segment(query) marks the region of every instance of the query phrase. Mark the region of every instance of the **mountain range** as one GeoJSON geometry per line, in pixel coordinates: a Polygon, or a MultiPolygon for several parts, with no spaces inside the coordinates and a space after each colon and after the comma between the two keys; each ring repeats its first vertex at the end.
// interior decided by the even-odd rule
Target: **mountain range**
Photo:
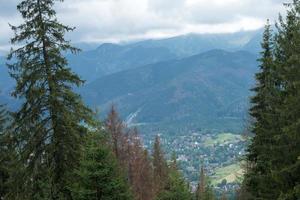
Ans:
{"type": "Polygon", "coordinates": [[[157,40],[148,40],[135,43],[130,46],[156,47],[165,47],[180,58],[186,57],[194,55],[215,49],[221,49],[229,51],[234,51],[243,50],[248,51],[255,54],[259,51],[260,47],[260,43],[262,35],[262,30],[258,30],[254,31],[243,31],[235,33],[221,34],[188,34],[165,39],[157,40]]]}
{"type": "Polygon", "coordinates": [[[85,100],[90,106],[99,108],[104,114],[111,104],[116,104],[122,115],[126,120],[129,125],[137,125],[148,132],[176,132],[204,130],[210,130],[214,129],[235,132],[241,130],[246,113],[248,104],[249,90],[254,83],[253,75],[256,71],[257,64],[255,55],[245,51],[229,52],[222,50],[212,50],[207,52],[186,58],[161,62],[123,71],[99,78],[81,89],[81,93],[85,100]]]}
{"type": "MultiPolygon", "coordinates": [[[[86,81],[86,85],[78,90],[87,104],[93,108],[99,108],[103,117],[112,103],[117,104],[122,116],[130,126],[138,126],[147,133],[167,132],[173,134],[181,132],[186,132],[202,130],[210,130],[240,132],[247,112],[250,89],[254,84],[254,75],[257,70],[257,56],[259,51],[262,30],[247,32],[241,32],[230,34],[192,34],[157,40],[147,40],[136,42],[116,44],[105,43],[91,50],[94,45],[80,45],[90,49],[75,55],[67,55],[70,67],[86,81]]],[[[13,81],[9,78],[5,64],[5,59],[0,57],[0,101],[8,103],[12,108],[17,104],[8,96],[13,86],[13,81]]]]}
{"type": "MultiPolygon", "coordinates": [[[[104,43],[94,50],[84,51],[77,55],[68,55],[68,58],[70,65],[76,73],[80,74],[85,81],[90,82],[100,77],[121,71],[159,62],[187,57],[216,49],[220,49],[228,51],[235,51],[244,50],[256,54],[259,52],[262,30],[258,30],[256,31],[241,32],[229,34],[189,34],[165,39],[141,41],[127,44],[120,44],[104,43]]],[[[82,43],[80,46],[84,46],[82,43]]]]}

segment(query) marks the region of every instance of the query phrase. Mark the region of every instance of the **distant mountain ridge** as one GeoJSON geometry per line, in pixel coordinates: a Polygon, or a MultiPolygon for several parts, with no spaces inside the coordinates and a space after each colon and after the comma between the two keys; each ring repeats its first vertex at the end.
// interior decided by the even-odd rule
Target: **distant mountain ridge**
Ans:
{"type": "Polygon", "coordinates": [[[190,56],[216,49],[220,49],[228,51],[234,51],[243,50],[248,51],[255,54],[259,52],[260,47],[260,43],[263,31],[260,29],[255,31],[243,31],[235,33],[206,34],[188,34],[174,37],[165,39],[152,40],[148,40],[135,43],[131,44],[131,46],[156,47],[163,47],[168,49],[179,57],[181,58],[190,56]]]}
{"type": "Polygon", "coordinates": [[[98,107],[105,113],[111,103],[117,104],[124,119],[129,117],[131,125],[138,124],[148,132],[159,131],[165,132],[194,130],[203,129],[214,129],[236,131],[240,130],[246,113],[248,100],[250,93],[249,89],[254,83],[254,79],[253,75],[256,71],[257,64],[255,55],[245,51],[229,52],[222,50],[213,50],[208,52],[182,59],[168,61],[152,64],[102,77],[82,88],[81,93],[87,103],[94,108],[98,107]],[[100,87],[105,85],[108,87],[100,87]]]}
{"type": "Polygon", "coordinates": [[[87,51],[83,52],[78,55],[69,55],[68,58],[71,68],[77,73],[84,79],[88,81],[91,81],[103,76],[125,70],[141,66],[166,60],[170,60],[176,58],[176,55],[171,53],[168,49],[161,47],[149,47],[137,46],[139,47],[131,46],[124,46],[116,44],[104,43],[96,49],[91,51],[87,51]]]}
{"type": "MultiPolygon", "coordinates": [[[[225,34],[190,34],[163,39],[152,40],[148,40],[126,44],[117,44],[107,43],[101,44],[97,49],[82,52],[77,55],[69,55],[68,58],[71,68],[85,80],[90,82],[100,77],[121,71],[134,68],[145,65],[174,59],[187,57],[216,49],[220,49],[228,51],[233,51],[244,50],[255,54],[259,52],[262,30],[258,30],[256,31],[249,31],[225,34]]],[[[84,44],[80,44],[80,46],[85,46],[84,44]]],[[[94,46],[90,44],[89,46],[94,46]]]]}

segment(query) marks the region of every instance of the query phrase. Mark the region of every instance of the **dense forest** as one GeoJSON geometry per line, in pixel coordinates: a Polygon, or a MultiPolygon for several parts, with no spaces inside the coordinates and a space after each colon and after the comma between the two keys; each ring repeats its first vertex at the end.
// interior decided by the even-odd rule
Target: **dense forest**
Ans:
{"type": "MultiPolygon", "coordinates": [[[[220,195],[216,195],[207,175],[203,163],[199,172],[199,182],[197,188],[192,188],[182,174],[175,154],[168,160],[165,154],[159,136],[155,137],[151,151],[146,149],[137,129],[128,127],[119,116],[116,108],[113,104],[105,121],[98,121],[96,113],[85,105],[75,89],[85,83],[68,66],[68,61],[64,56],[66,52],[77,53],[81,50],[74,47],[65,38],[65,34],[75,29],[58,22],[54,7],[57,0],[24,0],[16,7],[24,19],[21,25],[11,27],[15,34],[11,41],[13,47],[8,57],[8,66],[11,77],[17,82],[12,97],[22,101],[20,108],[14,112],[7,110],[5,105],[0,105],[0,200],[40,200],[45,199],[60,200],[199,200],[228,199],[226,191],[220,195]]],[[[244,175],[240,188],[236,191],[235,198],[239,200],[264,199],[293,200],[300,199],[300,92],[300,0],[295,0],[287,5],[287,17],[280,16],[275,29],[268,22],[264,31],[260,60],[260,71],[256,75],[257,84],[252,90],[250,116],[251,142],[243,159],[244,175]]]]}

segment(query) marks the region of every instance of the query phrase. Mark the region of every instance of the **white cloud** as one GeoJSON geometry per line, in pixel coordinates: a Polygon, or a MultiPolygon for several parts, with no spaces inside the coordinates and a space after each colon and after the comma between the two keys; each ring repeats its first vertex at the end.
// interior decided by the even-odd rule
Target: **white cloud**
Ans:
{"type": "MultiPolygon", "coordinates": [[[[275,20],[280,12],[284,10],[281,0],[180,0],[65,0],[64,3],[57,3],[58,18],[71,26],[76,26],[77,30],[69,35],[73,41],[115,41],[148,38],[166,37],[176,35],[192,32],[197,33],[210,33],[233,32],[241,30],[250,30],[257,29],[263,26],[267,18],[275,20]]],[[[5,46],[11,34],[8,26],[8,22],[15,24],[19,22],[20,18],[15,10],[18,0],[0,0],[0,46],[5,46]]]]}

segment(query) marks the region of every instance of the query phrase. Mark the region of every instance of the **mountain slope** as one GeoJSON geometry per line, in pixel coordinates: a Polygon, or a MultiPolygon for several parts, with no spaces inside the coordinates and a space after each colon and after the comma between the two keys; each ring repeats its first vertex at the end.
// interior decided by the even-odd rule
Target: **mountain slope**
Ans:
{"type": "MultiPolygon", "coordinates": [[[[100,77],[121,71],[134,68],[145,65],[174,59],[187,57],[215,49],[222,49],[228,51],[245,50],[254,53],[258,53],[260,48],[260,43],[262,30],[258,30],[256,31],[243,31],[235,33],[223,34],[190,34],[178,36],[170,38],[155,40],[149,40],[121,45],[115,44],[105,43],[96,48],[95,48],[96,44],[76,43],[77,47],[81,47],[86,51],[81,52],[77,55],[66,55],[69,61],[70,67],[84,79],[90,82],[100,77]],[[94,48],[94,50],[87,50],[94,48]]],[[[0,78],[5,78],[6,74],[0,74],[0,78]]]]}
{"type": "Polygon", "coordinates": [[[93,107],[100,107],[104,113],[112,102],[117,104],[124,118],[127,118],[130,124],[137,124],[149,132],[157,131],[168,132],[180,132],[189,130],[210,129],[237,131],[241,131],[242,121],[246,111],[248,99],[250,94],[249,89],[253,84],[253,76],[256,70],[257,63],[255,55],[244,51],[240,51],[232,53],[220,50],[214,50],[208,52],[179,60],[175,60],[157,63],[134,69],[117,73],[100,78],[84,87],[81,92],[86,102],[93,107]]]}
{"type": "Polygon", "coordinates": [[[257,54],[261,52],[259,51],[263,50],[261,48],[261,43],[263,36],[263,31],[259,31],[261,32],[257,32],[245,46],[244,44],[243,50],[251,52],[257,54]]]}
{"type": "Polygon", "coordinates": [[[182,58],[185,57],[194,55],[215,49],[221,49],[229,51],[243,50],[248,50],[255,54],[257,49],[248,47],[250,45],[257,47],[260,43],[262,30],[258,30],[256,31],[243,31],[235,33],[213,34],[191,34],[183,35],[165,39],[155,40],[147,40],[132,44],[131,46],[154,47],[161,47],[166,48],[173,53],[182,58]],[[259,40],[256,38],[259,37],[259,40]]]}
{"type": "MultiPolygon", "coordinates": [[[[255,56],[246,52],[237,52],[233,53],[225,52],[243,49],[257,54],[261,35],[261,30],[250,32],[242,32],[231,34],[191,34],[160,40],[148,40],[135,43],[119,45],[115,44],[102,44],[96,50],[84,51],[77,55],[67,55],[71,68],[85,80],[87,80],[87,86],[80,90],[89,104],[94,107],[99,105],[104,113],[111,101],[118,103],[123,115],[130,124],[148,124],[145,128],[152,127],[172,131],[172,128],[189,130],[202,128],[233,129],[238,129],[241,125],[252,79],[256,65],[255,56]],[[215,48],[222,49],[227,51],[213,50],[215,48]]],[[[14,109],[16,100],[12,100],[9,95],[14,83],[9,77],[4,58],[0,58],[0,101],[8,104],[14,109]]]]}
{"type": "Polygon", "coordinates": [[[95,50],[82,52],[77,55],[69,55],[68,58],[71,68],[83,78],[84,80],[91,81],[102,76],[125,70],[148,64],[154,63],[162,61],[169,60],[176,58],[177,57],[167,49],[162,47],[146,47],[140,46],[132,47],[130,46],[105,43],[100,46],[95,50]]]}

